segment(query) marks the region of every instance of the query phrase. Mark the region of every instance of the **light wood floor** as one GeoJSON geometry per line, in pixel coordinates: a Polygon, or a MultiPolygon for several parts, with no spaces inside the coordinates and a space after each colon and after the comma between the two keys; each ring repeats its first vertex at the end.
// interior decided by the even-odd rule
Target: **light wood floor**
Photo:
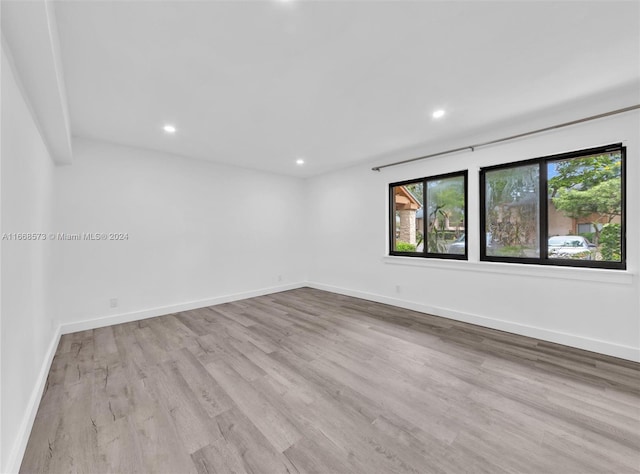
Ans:
{"type": "Polygon", "coordinates": [[[518,472],[541,473],[640,473],[640,373],[639,364],[361,300],[305,288],[207,308],[67,335],[61,339],[20,472],[291,473],[489,473],[518,472]]]}

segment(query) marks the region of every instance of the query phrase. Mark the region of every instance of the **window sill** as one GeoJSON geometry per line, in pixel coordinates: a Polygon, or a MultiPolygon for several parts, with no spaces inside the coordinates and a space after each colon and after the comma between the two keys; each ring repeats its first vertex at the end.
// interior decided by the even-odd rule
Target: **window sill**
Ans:
{"type": "Polygon", "coordinates": [[[385,256],[381,258],[385,264],[443,269],[447,270],[486,273],[492,273],[550,279],[548,278],[581,281],[587,281],[617,284],[633,284],[634,274],[626,270],[615,270],[588,268],[565,267],[494,262],[480,262],[438,259],[429,259],[417,257],[393,256],[385,256]]]}

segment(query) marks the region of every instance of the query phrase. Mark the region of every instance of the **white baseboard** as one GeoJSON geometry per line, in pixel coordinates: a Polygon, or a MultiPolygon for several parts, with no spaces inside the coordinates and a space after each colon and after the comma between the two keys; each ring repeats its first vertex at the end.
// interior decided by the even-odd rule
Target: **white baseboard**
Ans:
{"type": "Polygon", "coordinates": [[[55,355],[61,335],[59,326],[55,332],[48,348],[34,387],[28,402],[27,409],[15,438],[14,444],[12,449],[8,456],[6,467],[6,473],[18,473],[27,445],[28,441],[44,390],[53,359],[55,355]]]}
{"type": "Polygon", "coordinates": [[[123,323],[129,322],[195,309],[231,302],[254,297],[300,288],[307,285],[303,282],[289,284],[270,287],[255,290],[188,302],[152,308],[130,312],[88,319],[82,321],[67,323],[62,323],[60,333],[65,334],[123,323]]]}
{"type": "Polygon", "coordinates": [[[362,291],[333,286],[315,282],[307,282],[306,286],[313,288],[381,303],[468,323],[534,338],[616,357],[640,363],[640,349],[632,346],[627,346],[604,341],[517,323],[454,310],[446,308],[427,305],[362,291]]]}

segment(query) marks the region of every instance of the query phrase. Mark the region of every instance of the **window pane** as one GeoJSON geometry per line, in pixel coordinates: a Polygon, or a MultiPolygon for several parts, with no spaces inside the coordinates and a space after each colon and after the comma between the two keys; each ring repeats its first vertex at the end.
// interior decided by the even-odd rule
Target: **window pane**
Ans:
{"type": "Polygon", "coordinates": [[[466,249],[465,242],[465,181],[463,175],[447,178],[427,181],[427,251],[431,253],[452,254],[465,254],[466,249]]]}
{"type": "Polygon", "coordinates": [[[522,258],[538,258],[540,254],[539,233],[540,226],[539,217],[539,164],[528,165],[489,171],[485,173],[485,198],[486,202],[485,227],[486,255],[522,258]]]}
{"type": "MultiPolygon", "coordinates": [[[[593,240],[592,236],[594,235],[595,229],[594,225],[590,223],[582,223],[577,225],[577,233],[589,239],[589,240],[593,240]]],[[[554,210],[558,211],[554,207],[553,211],[554,210]]]]}
{"type": "Polygon", "coordinates": [[[423,252],[423,237],[422,233],[423,225],[423,204],[424,200],[423,181],[413,183],[399,186],[392,187],[393,197],[394,212],[395,218],[393,224],[394,228],[393,237],[393,250],[401,252],[423,252]]]}
{"type": "Polygon", "coordinates": [[[549,195],[548,199],[549,231],[549,258],[575,260],[590,260],[614,262],[621,262],[622,223],[621,218],[622,211],[621,152],[613,152],[548,162],[547,167],[549,195]]]}

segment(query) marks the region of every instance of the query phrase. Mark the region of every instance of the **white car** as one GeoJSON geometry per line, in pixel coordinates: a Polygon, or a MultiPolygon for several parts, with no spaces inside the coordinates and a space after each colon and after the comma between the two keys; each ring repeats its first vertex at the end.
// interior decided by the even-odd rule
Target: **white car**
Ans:
{"type": "MultiPolygon", "coordinates": [[[[448,252],[446,253],[453,254],[465,254],[466,244],[465,242],[466,238],[466,234],[463,234],[448,246],[448,252]]],[[[486,232],[486,245],[487,249],[493,247],[492,236],[491,232],[486,232]]]]}
{"type": "Polygon", "coordinates": [[[548,250],[549,258],[575,259],[588,260],[594,260],[597,246],[581,236],[571,235],[567,235],[563,236],[558,236],[550,237],[548,241],[548,250]]]}

